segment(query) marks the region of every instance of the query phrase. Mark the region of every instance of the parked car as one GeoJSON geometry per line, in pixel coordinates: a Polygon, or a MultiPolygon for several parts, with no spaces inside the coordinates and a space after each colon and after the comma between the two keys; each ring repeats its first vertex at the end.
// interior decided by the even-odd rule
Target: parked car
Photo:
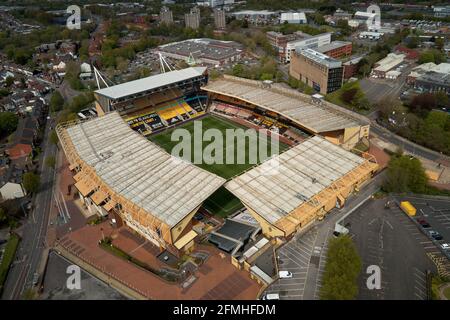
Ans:
{"type": "Polygon", "coordinates": [[[433,230],[431,230],[430,232],[429,230],[429,235],[435,240],[442,240],[443,238],[439,233],[433,230]]]}
{"type": "Polygon", "coordinates": [[[264,300],[280,300],[279,294],[275,293],[271,293],[263,295],[261,299],[264,300]]]}
{"type": "Polygon", "coordinates": [[[418,218],[417,221],[421,226],[423,228],[430,228],[431,226],[426,220],[422,218],[418,218]]]}
{"type": "Polygon", "coordinates": [[[292,274],[290,271],[279,271],[279,278],[284,279],[288,278],[292,278],[293,275],[292,274]]]}
{"type": "Polygon", "coordinates": [[[38,274],[37,272],[33,274],[32,285],[35,286],[38,284],[39,276],[39,272],[38,274]]]}
{"type": "Polygon", "coordinates": [[[446,243],[442,243],[441,246],[442,249],[446,250],[450,250],[450,244],[446,243]]]}

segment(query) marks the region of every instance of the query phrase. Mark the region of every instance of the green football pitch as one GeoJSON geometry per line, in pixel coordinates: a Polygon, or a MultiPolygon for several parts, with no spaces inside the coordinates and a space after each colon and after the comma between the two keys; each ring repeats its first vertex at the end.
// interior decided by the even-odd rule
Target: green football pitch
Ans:
{"type": "MultiPolygon", "coordinates": [[[[207,164],[203,162],[196,165],[210,172],[218,175],[226,179],[229,179],[241,173],[258,164],[261,160],[258,155],[256,161],[249,161],[252,159],[249,154],[250,142],[248,138],[242,137],[243,141],[238,141],[234,138],[234,145],[225,143],[226,129],[249,129],[245,127],[220,117],[212,115],[209,115],[198,120],[192,121],[149,137],[149,139],[160,146],[171,154],[175,146],[179,144],[179,141],[172,141],[172,135],[175,130],[182,128],[188,130],[191,136],[191,150],[194,150],[194,122],[201,122],[202,128],[202,133],[209,129],[216,129],[220,130],[224,139],[223,146],[223,163],[219,163],[207,164]],[[239,146],[244,146],[245,150],[245,158],[244,163],[237,164],[237,155],[239,146]],[[234,151],[234,161],[227,163],[225,156],[229,150],[234,151]]],[[[242,207],[241,202],[223,187],[222,187],[204,202],[204,207],[213,213],[223,217],[225,217],[242,207]]],[[[257,147],[266,148],[268,154],[274,154],[278,151],[273,146],[269,138],[264,135],[258,135],[257,142],[257,147]]],[[[282,152],[289,147],[285,144],[279,142],[278,152],[282,152]]],[[[202,141],[202,152],[211,142],[209,141],[202,141]]],[[[194,151],[191,151],[190,161],[194,163],[194,151]]]]}

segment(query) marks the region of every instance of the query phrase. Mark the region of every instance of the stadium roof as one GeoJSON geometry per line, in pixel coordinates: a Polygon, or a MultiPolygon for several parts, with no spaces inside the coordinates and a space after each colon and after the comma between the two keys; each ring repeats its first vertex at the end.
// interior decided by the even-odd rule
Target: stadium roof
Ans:
{"type": "Polygon", "coordinates": [[[342,177],[363,163],[364,159],[318,136],[315,136],[250,170],[228,182],[225,187],[243,202],[269,222],[274,224],[304,203],[342,177]]]}
{"type": "Polygon", "coordinates": [[[194,210],[215,191],[224,184],[225,180],[194,165],[189,162],[174,157],[130,128],[116,111],[105,115],[68,128],[67,132],[79,156],[84,162],[95,170],[97,176],[115,192],[129,200],[166,224],[172,227],[194,210]]]}
{"type": "Polygon", "coordinates": [[[205,71],[207,67],[191,67],[185,69],[172,71],[155,75],[140,79],[97,90],[96,89],[95,93],[111,99],[117,99],[136,94],[157,88],[174,83],[180,82],[194,77],[201,76],[205,71]]]}
{"type": "MultiPolygon", "coordinates": [[[[263,108],[280,114],[292,120],[315,133],[338,130],[350,127],[356,127],[361,125],[358,121],[336,110],[324,106],[314,105],[309,102],[293,96],[294,95],[280,93],[274,90],[262,88],[261,83],[244,79],[241,80],[237,78],[229,79],[224,78],[213,81],[209,81],[208,85],[203,87],[204,90],[229,96],[232,96],[263,108]]],[[[290,90],[282,89],[287,92],[294,92],[290,90]]]]}

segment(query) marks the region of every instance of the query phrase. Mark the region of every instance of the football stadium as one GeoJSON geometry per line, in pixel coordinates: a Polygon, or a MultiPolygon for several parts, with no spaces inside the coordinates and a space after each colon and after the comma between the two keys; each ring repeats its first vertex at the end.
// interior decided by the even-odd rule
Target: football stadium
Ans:
{"type": "MultiPolygon", "coordinates": [[[[72,172],[79,195],[87,207],[102,216],[112,215],[156,245],[177,254],[192,251],[197,233],[194,227],[197,222],[195,216],[200,210],[224,218],[244,207],[259,224],[263,234],[269,238],[291,236],[334,208],[344,206],[347,197],[368,181],[378,168],[376,160],[367,153],[357,152],[352,148],[369,134],[369,125],[360,121],[338,107],[271,83],[225,76],[210,81],[205,67],[191,67],[108,87],[95,91],[97,118],[64,123],[57,126],[57,133],[72,172]],[[230,153],[234,156],[242,145],[245,149],[245,163],[195,163],[193,155],[180,157],[171,154],[177,141],[172,141],[172,133],[178,128],[195,135],[196,126],[201,126],[202,130],[215,129],[225,135],[229,129],[264,129],[265,135],[259,135],[257,140],[234,141],[235,145],[231,150],[229,145],[223,146],[223,154],[230,153]],[[269,158],[250,162],[248,148],[252,143],[269,147],[269,158]],[[276,172],[269,174],[274,160],[278,164],[276,172]],[[279,142],[276,149],[273,140],[275,136],[279,142]]],[[[208,147],[208,142],[202,141],[201,149],[208,147]]]]}

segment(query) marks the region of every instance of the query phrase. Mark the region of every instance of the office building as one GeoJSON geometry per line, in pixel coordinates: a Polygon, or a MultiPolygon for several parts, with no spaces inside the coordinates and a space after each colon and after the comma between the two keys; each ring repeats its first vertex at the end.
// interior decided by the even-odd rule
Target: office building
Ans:
{"type": "Polygon", "coordinates": [[[343,78],[343,67],[342,62],[314,50],[307,48],[309,49],[302,49],[296,52],[292,56],[289,73],[294,78],[301,81],[311,87],[316,91],[325,94],[332,92],[338,89],[342,86],[343,78]]]}

